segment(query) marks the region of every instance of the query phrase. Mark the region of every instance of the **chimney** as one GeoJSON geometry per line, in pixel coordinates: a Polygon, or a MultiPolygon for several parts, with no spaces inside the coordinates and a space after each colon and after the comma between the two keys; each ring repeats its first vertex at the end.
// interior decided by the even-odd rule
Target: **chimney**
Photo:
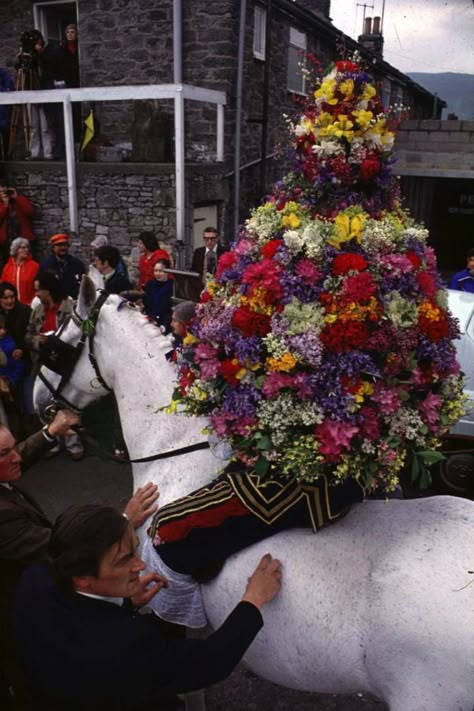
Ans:
{"type": "Polygon", "coordinates": [[[363,34],[358,37],[359,44],[365,49],[383,58],[383,48],[384,40],[381,31],[381,18],[377,16],[373,18],[364,18],[363,34]]]}
{"type": "Polygon", "coordinates": [[[330,15],[330,7],[331,3],[330,0],[296,0],[296,4],[314,13],[322,16],[329,19],[330,15]]]}

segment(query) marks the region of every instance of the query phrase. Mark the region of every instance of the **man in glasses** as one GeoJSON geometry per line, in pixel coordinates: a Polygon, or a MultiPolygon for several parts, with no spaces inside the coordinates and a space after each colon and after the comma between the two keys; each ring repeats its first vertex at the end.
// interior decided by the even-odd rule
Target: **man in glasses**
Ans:
{"type": "Polygon", "coordinates": [[[205,285],[209,274],[212,276],[217,272],[217,264],[219,257],[227,250],[218,243],[218,232],[215,227],[209,226],[204,229],[203,236],[204,246],[196,248],[194,252],[191,266],[191,270],[200,274],[203,284],[205,285]]]}

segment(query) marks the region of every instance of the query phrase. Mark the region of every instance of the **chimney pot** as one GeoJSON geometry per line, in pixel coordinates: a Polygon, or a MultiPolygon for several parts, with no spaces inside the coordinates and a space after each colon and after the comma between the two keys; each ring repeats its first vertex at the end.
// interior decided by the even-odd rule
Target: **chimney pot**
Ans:
{"type": "Polygon", "coordinates": [[[368,17],[364,18],[364,23],[363,34],[370,35],[372,32],[372,18],[368,17]]]}
{"type": "Polygon", "coordinates": [[[381,18],[378,16],[373,18],[373,34],[380,34],[381,32],[381,18]]]}

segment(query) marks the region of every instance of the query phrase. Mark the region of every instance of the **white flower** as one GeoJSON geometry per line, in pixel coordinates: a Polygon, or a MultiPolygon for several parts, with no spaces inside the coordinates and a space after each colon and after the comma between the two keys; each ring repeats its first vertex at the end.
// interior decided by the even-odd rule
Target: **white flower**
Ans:
{"type": "Polygon", "coordinates": [[[299,231],[295,230],[286,230],[283,235],[283,240],[285,244],[291,253],[296,254],[302,250],[304,245],[304,240],[303,236],[299,231]]]}

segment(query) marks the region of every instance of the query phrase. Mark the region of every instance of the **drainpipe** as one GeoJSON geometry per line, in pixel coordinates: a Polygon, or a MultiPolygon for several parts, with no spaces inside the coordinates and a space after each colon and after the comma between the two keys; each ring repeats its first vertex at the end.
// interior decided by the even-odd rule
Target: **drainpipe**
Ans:
{"type": "Polygon", "coordinates": [[[233,238],[235,238],[239,222],[240,190],[240,169],[241,135],[242,102],[243,84],[244,59],[245,37],[246,7],[247,5],[246,0],[241,0],[240,5],[240,16],[239,29],[238,52],[236,99],[234,154],[234,199],[233,238]]]}
{"type": "Polygon", "coordinates": [[[272,6],[272,0],[267,0],[266,32],[265,35],[266,40],[265,55],[264,80],[263,84],[262,109],[261,147],[260,182],[260,199],[264,196],[265,192],[266,176],[266,169],[267,165],[266,161],[268,126],[268,110],[269,94],[270,72],[271,50],[271,28],[272,6]]]}
{"type": "MultiPolygon", "coordinates": [[[[185,227],[185,147],[184,124],[184,102],[182,90],[175,92],[174,105],[175,140],[175,174],[176,196],[176,239],[178,247],[177,263],[178,268],[183,266],[183,250],[178,246],[183,246],[186,240],[185,227]]],[[[175,85],[182,85],[182,0],[173,0],[173,80],[175,85]]]]}
{"type": "Polygon", "coordinates": [[[173,80],[175,84],[182,83],[182,0],[173,0],[173,80]]]}

